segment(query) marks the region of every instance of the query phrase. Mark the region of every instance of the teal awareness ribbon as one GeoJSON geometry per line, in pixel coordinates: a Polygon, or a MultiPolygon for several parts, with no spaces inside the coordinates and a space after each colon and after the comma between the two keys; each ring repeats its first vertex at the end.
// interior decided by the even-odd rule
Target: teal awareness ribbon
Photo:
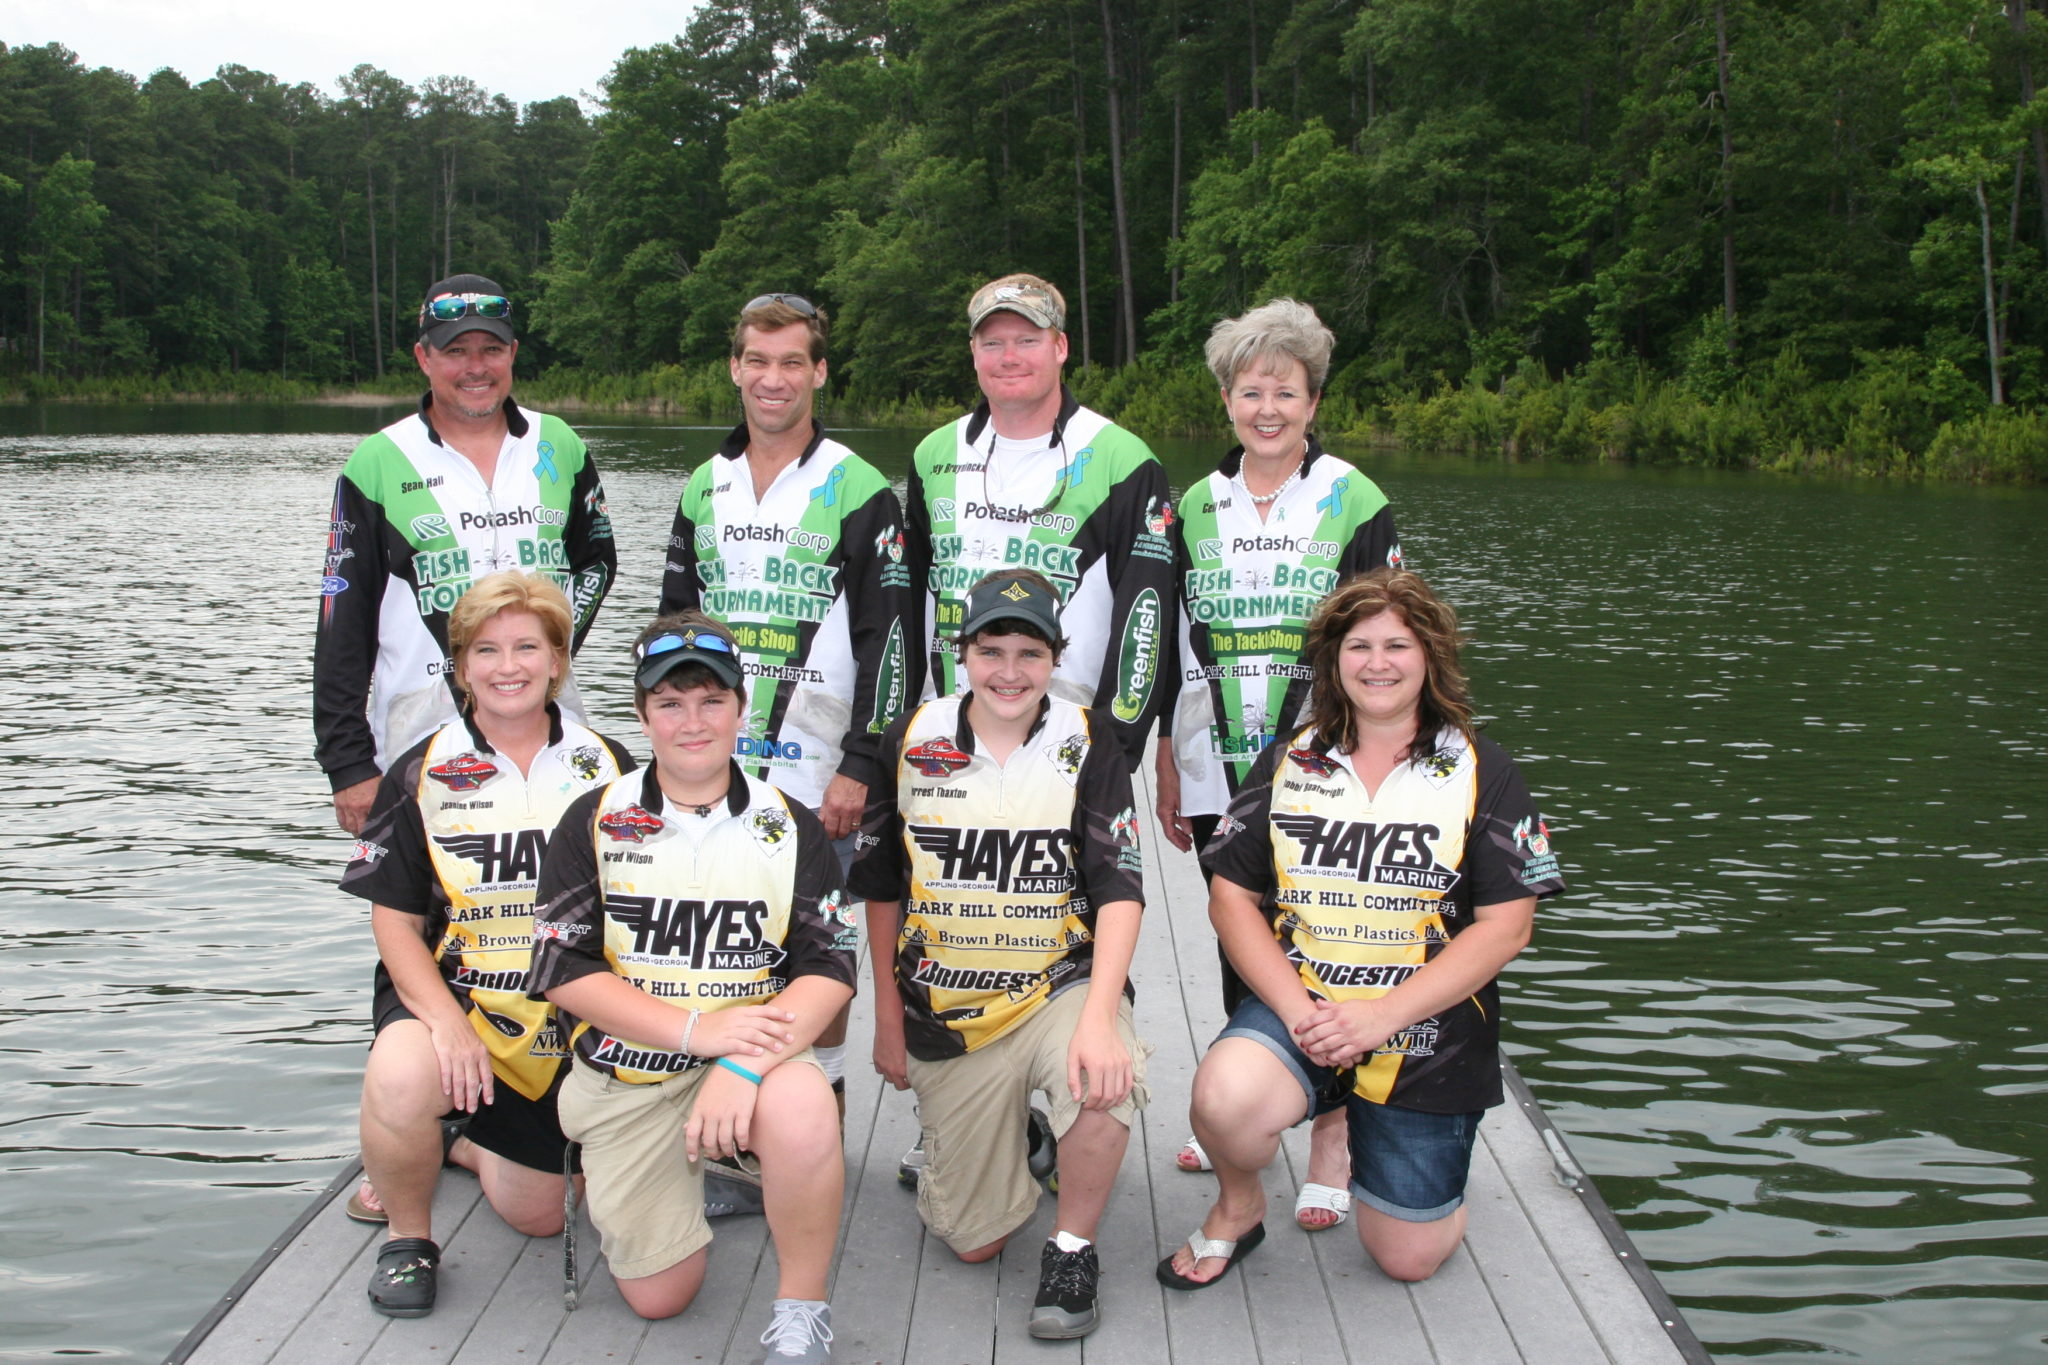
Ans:
{"type": "Polygon", "coordinates": [[[813,501],[822,498],[823,506],[829,509],[835,506],[838,499],[838,485],[844,477],[845,470],[843,465],[835,465],[824,483],[811,490],[809,497],[813,501]]]}
{"type": "Polygon", "coordinates": [[[1334,518],[1342,518],[1342,497],[1348,486],[1348,476],[1339,476],[1331,485],[1329,494],[1317,503],[1317,510],[1334,518]]]}
{"type": "Polygon", "coordinates": [[[1056,480],[1063,481],[1065,487],[1069,489],[1079,486],[1083,480],[1086,466],[1092,459],[1092,446],[1083,448],[1072,456],[1070,462],[1061,468],[1055,476],[1056,480]]]}
{"type": "Polygon", "coordinates": [[[538,460],[532,471],[537,478],[544,473],[551,484],[559,483],[559,474],[554,461],[554,449],[550,441],[540,441],[537,448],[538,460]]]}

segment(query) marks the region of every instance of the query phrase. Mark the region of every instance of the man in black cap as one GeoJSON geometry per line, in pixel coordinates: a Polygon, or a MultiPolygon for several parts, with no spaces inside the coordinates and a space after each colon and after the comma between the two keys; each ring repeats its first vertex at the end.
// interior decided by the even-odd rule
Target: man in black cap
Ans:
{"type": "MultiPolygon", "coordinates": [[[[499,285],[479,275],[457,275],[431,286],[421,305],[415,357],[429,384],[416,411],[359,444],[338,479],[332,504],[314,659],[316,754],[333,790],[336,820],[348,833],[358,833],[388,761],[457,713],[446,635],[446,614],[474,579],[503,568],[542,573],[569,594],[574,614],[573,647],[581,644],[616,573],[616,554],[601,483],[581,439],[560,419],[519,408],[509,393],[517,348],[513,305],[499,285]]],[[[571,684],[563,703],[572,713],[580,710],[571,684]]]]}

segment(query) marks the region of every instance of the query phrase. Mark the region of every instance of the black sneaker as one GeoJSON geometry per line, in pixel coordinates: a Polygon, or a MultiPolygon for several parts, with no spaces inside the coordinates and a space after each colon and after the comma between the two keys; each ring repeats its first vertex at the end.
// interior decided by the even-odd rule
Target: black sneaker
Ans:
{"type": "Polygon", "coordinates": [[[740,1215],[764,1214],[765,1206],[760,1178],[734,1163],[721,1160],[707,1159],[704,1164],[704,1193],[706,1218],[740,1215]]]}
{"type": "Polygon", "coordinates": [[[1031,1337],[1043,1339],[1069,1339],[1082,1337],[1093,1331],[1099,1320],[1098,1296],[1099,1267],[1096,1249],[1092,1243],[1076,1252],[1062,1251],[1054,1240],[1048,1240],[1042,1253],[1040,1283],[1028,1327],[1031,1337]]]}
{"type": "Polygon", "coordinates": [[[436,1270],[441,1249],[428,1238],[396,1238],[385,1241],[378,1254],[368,1293],[373,1309],[384,1316],[403,1318],[424,1317],[432,1311],[437,1293],[436,1270]]]}
{"type": "Polygon", "coordinates": [[[1059,1188],[1057,1164],[1057,1141],[1051,1129],[1049,1117],[1034,1104],[1028,1111],[1027,1124],[1027,1164],[1030,1175],[1049,1193],[1057,1195],[1059,1188]]]}

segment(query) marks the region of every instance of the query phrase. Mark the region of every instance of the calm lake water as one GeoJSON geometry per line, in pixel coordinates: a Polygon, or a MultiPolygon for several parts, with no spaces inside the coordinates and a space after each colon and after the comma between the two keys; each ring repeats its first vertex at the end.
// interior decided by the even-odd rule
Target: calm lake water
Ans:
{"type": "MultiPolygon", "coordinates": [[[[1394,500],[1409,559],[1465,612],[1480,707],[1541,794],[1574,890],[1546,910],[1508,985],[1509,1035],[1518,1061],[1701,1336],[1724,1361],[2048,1362],[2048,972],[2048,495],[1889,487],[1677,472],[1511,466],[1360,458],[1394,500]]],[[[15,492],[0,528],[0,822],[12,831],[0,864],[0,1228],[0,1359],[158,1360],[352,1153],[372,951],[363,906],[331,888],[346,851],[310,758],[309,657],[328,494],[353,440],[395,413],[328,408],[0,408],[0,473],[15,492]]],[[[617,662],[653,599],[674,497],[721,431],[612,417],[579,423],[600,460],[624,557],[620,582],[582,658],[600,726],[636,738],[617,662]]],[[[849,434],[888,473],[901,474],[914,433],[849,434]]],[[[1221,447],[1182,442],[1163,449],[1178,486],[1209,468],[1221,447]]]]}

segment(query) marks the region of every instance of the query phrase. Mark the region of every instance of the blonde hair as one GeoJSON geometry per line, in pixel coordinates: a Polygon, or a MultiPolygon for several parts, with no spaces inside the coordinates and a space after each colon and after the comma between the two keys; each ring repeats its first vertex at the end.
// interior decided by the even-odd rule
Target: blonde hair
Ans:
{"type": "Polygon", "coordinates": [[[537,617],[560,666],[548,684],[547,699],[552,702],[559,695],[568,671],[573,620],[571,605],[561,588],[544,577],[509,570],[492,573],[474,582],[450,611],[447,623],[450,653],[455,669],[455,679],[467,705],[471,700],[463,658],[475,637],[490,620],[507,611],[525,611],[537,617]]]}

